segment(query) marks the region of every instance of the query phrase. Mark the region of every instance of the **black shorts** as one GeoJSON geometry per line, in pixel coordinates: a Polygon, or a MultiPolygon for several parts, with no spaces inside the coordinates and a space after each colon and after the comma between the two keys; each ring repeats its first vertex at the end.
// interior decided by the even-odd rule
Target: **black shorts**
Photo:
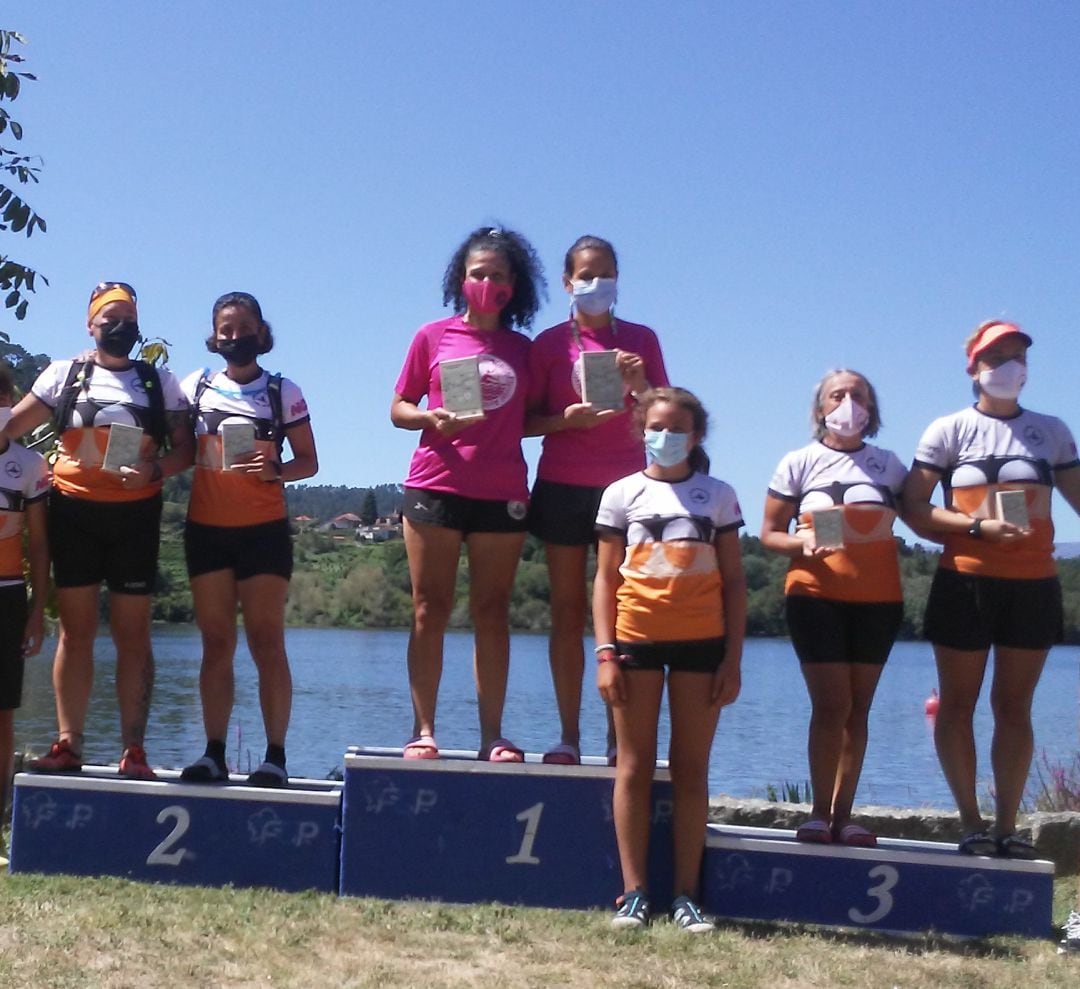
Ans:
{"type": "Polygon", "coordinates": [[[713,674],[718,670],[724,659],[726,650],[726,638],[720,637],[711,639],[670,642],[638,642],[634,643],[616,642],[618,653],[625,657],[623,668],[629,670],[653,670],[662,671],[666,668],[671,672],[693,672],[713,674]]]}
{"type": "Polygon", "coordinates": [[[22,644],[28,615],[28,607],[25,584],[0,587],[0,711],[16,710],[21,705],[24,664],[22,644]]]}
{"type": "Polygon", "coordinates": [[[53,488],[48,497],[48,541],[52,558],[54,581],[57,588],[69,588],[106,583],[111,592],[138,595],[150,595],[156,583],[162,501],[160,493],[138,501],[120,502],[98,502],[66,496],[53,488]]]}
{"type": "Polygon", "coordinates": [[[604,487],[581,486],[542,480],[537,480],[533,487],[529,508],[529,532],[546,543],[569,546],[593,546],[597,540],[595,526],[597,513],[604,487]]]}
{"type": "Polygon", "coordinates": [[[402,516],[415,524],[429,524],[459,531],[464,535],[475,533],[515,533],[527,531],[528,504],[523,501],[510,501],[479,499],[433,490],[406,487],[404,490],[402,516]]]}
{"type": "Polygon", "coordinates": [[[208,573],[225,570],[233,571],[236,580],[241,581],[257,575],[276,575],[290,580],[293,567],[293,548],[288,518],[255,525],[231,527],[205,525],[187,521],[184,533],[184,543],[188,576],[192,578],[208,573]]]}
{"type": "Polygon", "coordinates": [[[1057,577],[1025,580],[968,575],[940,567],[935,574],[927,602],[924,624],[924,636],[934,644],[965,651],[983,651],[994,645],[1022,649],[1043,650],[1063,641],[1064,626],[1061,584],[1057,577]]]}
{"type": "Polygon", "coordinates": [[[795,653],[801,663],[856,663],[882,666],[887,659],[903,621],[903,602],[843,602],[801,595],[788,595],[785,599],[786,618],[795,653]]]}

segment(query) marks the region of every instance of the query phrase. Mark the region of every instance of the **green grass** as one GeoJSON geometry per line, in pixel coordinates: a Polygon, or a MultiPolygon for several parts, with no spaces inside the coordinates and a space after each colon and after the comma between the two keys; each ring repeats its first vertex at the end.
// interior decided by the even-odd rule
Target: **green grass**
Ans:
{"type": "MultiPolygon", "coordinates": [[[[631,987],[881,987],[1062,987],[1080,984],[1080,966],[1074,958],[1057,956],[1053,942],[1006,938],[966,943],[929,935],[904,939],[760,924],[726,925],[714,935],[693,938],[662,922],[628,936],[611,931],[607,913],[349,899],[319,894],[158,886],[116,880],[19,875],[0,878],[0,985],[32,989],[118,989],[122,987],[402,987],[483,986],[490,987],[618,986],[631,987]]],[[[1078,894],[1075,877],[1056,883],[1054,920],[1061,923],[1078,894]]]]}

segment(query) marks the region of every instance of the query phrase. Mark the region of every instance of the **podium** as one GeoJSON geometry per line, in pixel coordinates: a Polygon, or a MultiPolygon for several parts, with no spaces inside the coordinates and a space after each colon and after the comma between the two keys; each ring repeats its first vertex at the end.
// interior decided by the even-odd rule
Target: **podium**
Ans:
{"type": "Polygon", "coordinates": [[[113,767],[84,767],[83,773],[70,775],[18,774],[15,779],[10,860],[12,871],[122,877],[147,881],[214,886],[264,886],[286,891],[311,889],[336,892],[339,845],[340,783],[295,779],[284,789],[215,784],[205,785],[180,783],[178,771],[158,771],[159,781],[134,781],[118,778],[113,767]]]}
{"type": "Polygon", "coordinates": [[[795,842],[793,831],[712,825],[708,826],[703,872],[702,901],[706,911],[727,918],[784,921],[898,932],[920,932],[930,930],[965,936],[1008,934],[1045,937],[1051,932],[1054,863],[959,855],[954,845],[883,838],[871,849],[795,842]]]}
{"type": "MultiPolygon", "coordinates": [[[[422,898],[462,903],[492,901],[533,906],[571,908],[610,907],[623,890],[611,808],[614,772],[603,760],[589,758],[583,766],[542,765],[539,755],[529,755],[525,764],[477,762],[474,753],[444,751],[438,760],[403,760],[400,749],[351,749],[346,756],[342,814],[341,894],[390,898],[422,898]]],[[[653,785],[649,883],[659,903],[671,894],[671,788],[667,769],[659,768],[653,785]]]]}

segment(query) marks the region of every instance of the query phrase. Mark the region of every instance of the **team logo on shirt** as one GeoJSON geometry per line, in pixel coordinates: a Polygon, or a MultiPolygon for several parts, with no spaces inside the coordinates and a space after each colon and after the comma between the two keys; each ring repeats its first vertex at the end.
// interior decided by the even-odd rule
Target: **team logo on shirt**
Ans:
{"type": "Polygon", "coordinates": [[[690,500],[697,504],[705,504],[708,500],[709,496],[707,490],[699,487],[690,488],[689,495],[690,500]]]}
{"type": "Polygon", "coordinates": [[[495,355],[485,354],[479,356],[479,367],[481,379],[482,403],[485,411],[491,411],[501,408],[509,402],[515,393],[517,384],[517,376],[513,368],[505,361],[495,355]]]}
{"type": "Polygon", "coordinates": [[[297,417],[307,412],[308,407],[307,406],[306,400],[302,399],[294,404],[290,407],[290,416],[297,417]]]}
{"type": "Polygon", "coordinates": [[[1043,444],[1044,438],[1042,434],[1036,426],[1030,424],[1025,427],[1024,432],[1025,440],[1034,446],[1039,446],[1043,444]]]}
{"type": "Polygon", "coordinates": [[[518,500],[512,500],[507,502],[507,511],[509,516],[514,520],[519,521],[525,518],[527,510],[527,506],[525,502],[518,500]]]}
{"type": "Polygon", "coordinates": [[[4,470],[6,475],[14,479],[20,478],[23,473],[23,468],[17,461],[9,461],[5,466],[4,470]]]}
{"type": "Polygon", "coordinates": [[[875,456],[871,456],[866,459],[865,463],[867,470],[880,474],[884,472],[885,468],[884,464],[879,461],[875,456]]]}
{"type": "Polygon", "coordinates": [[[250,398],[253,404],[262,407],[269,407],[269,400],[266,390],[255,393],[250,398]]]}

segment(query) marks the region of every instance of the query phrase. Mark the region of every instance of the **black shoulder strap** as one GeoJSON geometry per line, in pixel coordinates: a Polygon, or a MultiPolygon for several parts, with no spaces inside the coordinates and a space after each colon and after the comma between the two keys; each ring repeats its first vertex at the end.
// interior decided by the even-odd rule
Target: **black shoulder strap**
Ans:
{"type": "Polygon", "coordinates": [[[73,360],[53,414],[54,419],[58,433],[62,433],[68,427],[80,388],[87,383],[95,362],[87,361],[73,360]]]}
{"type": "Polygon", "coordinates": [[[195,388],[191,408],[191,413],[193,418],[198,415],[200,399],[210,385],[210,376],[208,368],[203,368],[195,388]]]}
{"type": "Polygon", "coordinates": [[[166,419],[165,404],[160,375],[154,366],[143,360],[134,360],[134,366],[148,400],[150,427],[148,431],[158,447],[163,450],[167,448],[169,439],[166,419]]]}
{"type": "Polygon", "coordinates": [[[278,373],[270,375],[267,384],[267,393],[271,411],[273,438],[276,442],[279,460],[283,452],[284,436],[284,426],[282,392],[282,375],[278,373]]]}

